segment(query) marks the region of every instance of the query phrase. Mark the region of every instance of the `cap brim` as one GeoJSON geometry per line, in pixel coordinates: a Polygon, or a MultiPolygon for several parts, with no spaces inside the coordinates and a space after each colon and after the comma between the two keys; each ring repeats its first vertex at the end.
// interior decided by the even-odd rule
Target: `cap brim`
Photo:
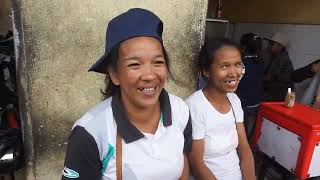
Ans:
{"type": "Polygon", "coordinates": [[[268,41],[276,42],[271,39],[266,37],[265,37],[261,38],[268,41]]]}
{"type": "Polygon", "coordinates": [[[269,38],[262,38],[265,40],[273,42],[279,44],[283,46],[282,44],[269,38]]]}
{"type": "Polygon", "coordinates": [[[107,57],[105,53],[102,57],[100,57],[96,63],[92,65],[90,69],[88,70],[89,72],[92,71],[104,74],[107,74],[106,59],[107,57]]]}
{"type": "Polygon", "coordinates": [[[279,44],[284,47],[286,48],[288,46],[283,45],[283,44],[268,38],[264,38],[262,39],[266,40],[279,44]]]}

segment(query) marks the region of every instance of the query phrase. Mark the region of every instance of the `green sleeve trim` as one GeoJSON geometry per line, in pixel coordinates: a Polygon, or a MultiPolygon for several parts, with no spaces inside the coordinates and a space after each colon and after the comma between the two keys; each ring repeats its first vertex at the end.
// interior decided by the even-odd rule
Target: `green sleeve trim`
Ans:
{"type": "Polygon", "coordinates": [[[160,116],[160,122],[163,123],[163,116],[161,111],[160,116]]]}
{"type": "Polygon", "coordinates": [[[112,156],[114,155],[114,147],[110,144],[108,144],[109,148],[108,146],[108,153],[104,159],[103,158],[102,165],[102,174],[104,173],[112,156]]]}

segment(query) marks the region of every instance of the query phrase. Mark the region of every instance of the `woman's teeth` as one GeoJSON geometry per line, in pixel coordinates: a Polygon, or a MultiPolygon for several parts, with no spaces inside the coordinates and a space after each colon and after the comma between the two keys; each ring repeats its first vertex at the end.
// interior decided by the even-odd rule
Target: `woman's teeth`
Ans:
{"type": "Polygon", "coordinates": [[[155,89],[155,87],[151,87],[153,88],[138,88],[145,93],[152,93],[155,89]]]}
{"type": "Polygon", "coordinates": [[[238,81],[234,80],[230,81],[227,81],[228,84],[232,85],[236,85],[238,81]]]}

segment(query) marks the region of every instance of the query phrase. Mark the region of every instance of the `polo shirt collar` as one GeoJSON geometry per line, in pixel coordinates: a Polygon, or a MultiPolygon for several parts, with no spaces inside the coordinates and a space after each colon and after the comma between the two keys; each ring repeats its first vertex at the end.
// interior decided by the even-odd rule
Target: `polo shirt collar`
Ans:
{"type": "MultiPolygon", "coordinates": [[[[127,114],[122,102],[121,99],[120,93],[116,93],[116,94],[112,96],[112,100],[111,104],[114,118],[117,125],[117,130],[126,143],[130,143],[140,139],[144,137],[144,134],[137,129],[129,120],[127,116],[127,114]]],[[[172,125],[172,118],[170,101],[169,96],[166,90],[164,89],[163,89],[160,94],[159,101],[160,99],[160,107],[163,118],[163,125],[166,127],[172,125]]]]}

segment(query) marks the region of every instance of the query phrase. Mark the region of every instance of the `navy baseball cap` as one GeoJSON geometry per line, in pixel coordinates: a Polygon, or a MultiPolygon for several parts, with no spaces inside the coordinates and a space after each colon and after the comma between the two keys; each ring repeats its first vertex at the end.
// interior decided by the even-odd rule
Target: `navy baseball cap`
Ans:
{"type": "Polygon", "coordinates": [[[148,37],[152,37],[158,39],[162,43],[163,24],[160,18],[156,16],[153,12],[144,9],[138,8],[134,8],[127,11],[121,14],[114,18],[108,23],[106,35],[106,42],[105,51],[104,55],[100,58],[98,60],[88,71],[94,71],[100,73],[107,74],[107,58],[111,50],[117,45],[124,41],[134,37],[142,37],[140,36],[148,37]]]}

